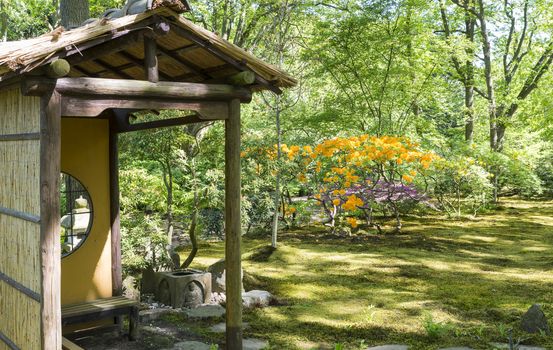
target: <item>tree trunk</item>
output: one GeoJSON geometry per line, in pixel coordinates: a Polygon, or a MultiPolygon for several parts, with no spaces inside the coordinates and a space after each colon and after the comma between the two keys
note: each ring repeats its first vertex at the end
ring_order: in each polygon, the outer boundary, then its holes
{"type": "MultiPolygon", "coordinates": [[[[466,58],[463,64],[454,52],[451,58],[454,67],[459,77],[458,79],[463,84],[465,91],[465,108],[464,112],[465,126],[465,140],[470,143],[473,139],[474,127],[474,65],[474,50],[473,46],[475,34],[476,18],[472,15],[475,10],[474,5],[470,5],[465,2],[461,4],[454,1],[459,6],[464,9],[465,19],[465,29],[464,27],[465,38],[469,44],[465,47],[466,58]]],[[[440,3],[440,9],[443,26],[446,38],[448,42],[452,34],[448,20],[445,1],[443,0],[440,3]]]]}
{"type": "Polygon", "coordinates": [[[60,11],[61,21],[61,25],[67,29],[72,29],[80,26],[85,21],[90,18],[89,4],[89,0],[60,0],[60,11]]]}
{"type": "Polygon", "coordinates": [[[194,200],[194,206],[191,223],[189,230],[189,234],[191,241],[192,249],[186,259],[181,266],[182,269],[188,268],[194,259],[198,251],[198,243],[196,230],[197,224],[199,207],[200,203],[197,186],[196,169],[195,163],[193,160],[191,167],[193,186],[194,200]]]}
{"type": "Polygon", "coordinates": [[[281,132],[280,117],[281,108],[280,110],[280,95],[276,99],[275,117],[276,119],[277,143],[277,165],[275,186],[274,203],[274,213],[272,225],[272,246],[275,250],[277,247],[278,225],[280,203],[280,162],[282,154],[281,149],[282,136],[281,132]]]}
{"type": "Polygon", "coordinates": [[[474,65],[473,61],[474,57],[474,49],[472,45],[474,41],[476,20],[468,10],[465,10],[465,25],[466,39],[470,44],[466,50],[467,58],[465,62],[465,77],[464,81],[465,91],[465,141],[470,143],[473,140],[474,128],[474,65]]]}
{"type": "Polygon", "coordinates": [[[189,230],[189,235],[191,240],[192,248],[188,256],[181,266],[182,269],[188,268],[194,259],[198,251],[198,243],[196,231],[198,215],[198,201],[197,199],[198,195],[196,190],[194,196],[195,207],[192,216],[191,224],[189,230]]]}
{"type": "MultiPolygon", "coordinates": [[[[501,115],[501,111],[498,113],[496,102],[495,91],[492,68],[492,51],[487,29],[487,21],[485,16],[485,12],[483,0],[478,0],[478,18],[481,30],[482,47],[484,58],[484,73],[486,85],[488,102],[489,124],[490,129],[489,136],[490,147],[493,152],[499,152],[498,133],[498,115],[501,115]]],[[[497,165],[492,167],[491,172],[493,177],[492,182],[494,187],[493,194],[493,200],[495,204],[498,199],[499,169],[497,165]]]]}

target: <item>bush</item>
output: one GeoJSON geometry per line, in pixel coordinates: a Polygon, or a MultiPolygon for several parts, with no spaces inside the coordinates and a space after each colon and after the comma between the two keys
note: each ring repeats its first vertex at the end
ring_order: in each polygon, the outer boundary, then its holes
{"type": "Polygon", "coordinates": [[[305,171],[298,174],[297,179],[312,188],[313,198],[319,202],[328,218],[326,224],[334,230],[337,222],[342,222],[341,217],[346,217],[345,221],[354,229],[358,224],[357,218],[362,216],[370,226],[375,226],[380,230],[380,225],[375,222],[375,213],[390,214],[395,221],[395,231],[401,230],[401,217],[419,203],[428,203],[426,196],[424,183],[416,180],[422,178],[436,157],[433,153],[420,151],[419,146],[407,138],[390,136],[372,137],[362,135],[358,137],[336,138],[319,143],[315,147],[307,146],[301,148],[297,146],[283,147],[289,158],[296,158],[298,163],[305,171]]]}
{"type": "Polygon", "coordinates": [[[462,156],[450,156],[449,159],[440,159],[436,165],[436,171],[429,178],[433,183],[433,192],[438,204],[438,208],[445,211],[450,215],[459,216],[466,212],[475,215],[481,210],[487,207],[493,200],[493,185],[490,180],[492,176],[484,167],[483,163],[472,157],[462,156]]]}

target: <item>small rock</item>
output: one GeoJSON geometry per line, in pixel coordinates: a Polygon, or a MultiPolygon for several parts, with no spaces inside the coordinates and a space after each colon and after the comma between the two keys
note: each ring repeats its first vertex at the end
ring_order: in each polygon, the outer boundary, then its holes
{"type": "Polygon", "coordinates": [[[406,345],[383,345],[381,346],[371,347],[366,350],[407,350],[410,348],[406,345]]]}
{"type": "Polygon", "coordinates": [[[263,308],[269,306],[273,298],[272,294],[266,291],[257,290],[253,290],[242,294],[243,307],[247,308],[251,308],[258,307],[263,308]]]}
{"type": "Polygon", "coordinates": [[[192,309],[187,309],[183,312],[190,318],[204,319],[209,318],[219,318],[225,315],[226,311],[225,308],[219,305],[203,304],[196,308],[192,309]]]}
{"type": "Polygon", "coordinates": [[[268,342],[263,340],[252,338],[248,339],[244,339],[243,342],[243,350],[260,350],[264,349],[268,347],[268,342]]]}
{"type": "Polygon", "coordinates": [[[535,333],[544,332],[549,335],[551,333],[549,325],[545,315],[538,304],[533,304],[529,309],[522,317],[521,322],[521,328],[526,332],[531,333],[535,333]]]}
{"type": "MultiPolygon", "coordinates": [[[[213,264],[206,269],[211,273],[212,281],[212,292],[220,293],[224,293],[226,291],[225,278],[226,271],[225,270],[225,261],[226,260],[222,259],[213,264]]],[[[242,272],[242,280],[243,278],[243,269],[242,272]]],[[[243,284],[241,289],[244,290],[243,284]]]]}
{"type": "Polygon", "coordinates": [[[183,341],[185,342],[180,342],[173,345],[173,346],[174,347],[169,350],[209,350],[211,349],[211,345],[210,345],[196,341],[183,341]]]}
{"type": "Polygon", "coordinates": [[[211,303],[214,304],[225,304],[226,302],[226,295],[223,293],[212,293],[211,299],[211,303]]]}
{"type": "Polygon", "coordinates": [[[150,322],[158,319],[164,315],[175,312],[174,310],[168,309],[152,308],[154,309],[141,310],[139,314],[141,324],[142,323],[148,323],[150,322]]]}
{"type": "Polygon", "coordinates": [[[123,291],[123,296],[124,296],[129,299],[133,300],[140,301],[140,290],[139,292],[137,281],[135,277],[131,276],[127,276],[123,281],[122,283],[123,291]]]}
{"type": "MultiPolygon", "coordinates": [[[[226,331],[226,324],[223,322],[214,325],[210,327],[210,331],[214,333],[225,333],[226,331]]],[[[243,323],[243,329],[246,329],[249,325],[248,323],[243,323]]]]}

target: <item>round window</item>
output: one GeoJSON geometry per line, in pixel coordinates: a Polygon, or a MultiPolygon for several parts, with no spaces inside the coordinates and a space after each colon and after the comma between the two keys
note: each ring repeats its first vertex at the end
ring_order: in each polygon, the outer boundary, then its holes
{"type": "Polygon", "coordinates": [[[61,187],[60,192],[61,238],[61,247],[62,257],[69,255],[83,244],[91,230],[93,214],[92,203],[89,193],[86,189],[77,179],[70,175],[62,173],[60,180],[61,187]]]}

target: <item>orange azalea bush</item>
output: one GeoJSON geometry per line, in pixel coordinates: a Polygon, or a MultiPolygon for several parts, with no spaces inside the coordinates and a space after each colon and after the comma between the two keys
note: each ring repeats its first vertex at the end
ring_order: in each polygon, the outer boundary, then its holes
{"type": "Polygon", "coordinates": [[[415,186],[416,180],[424,175],[437,157],[432,153],[422,151],[419,145],[404,137],[385,136],[379,137],[363,135],[347,138],[339,137],[324,141],[313,147],[283,146],[282,151],[290,159],[295,159],[299,164],[300,168],[306,170],[297,174],[297,180],[314,190],[313,198],[321,204],[328,217],[328,225],[334,228],[337,220],[342,216],[347,217],[346,222],[354,229],[358,224],[357,218],[361,216],[365,218],[367,224],[380,230],[380,225],[375,222],[373,214],[375,210],[391,213],[396,221],[396,231],[401,229],[401,208],[404,204],[426,202],[425,190],[415,186]]]}

